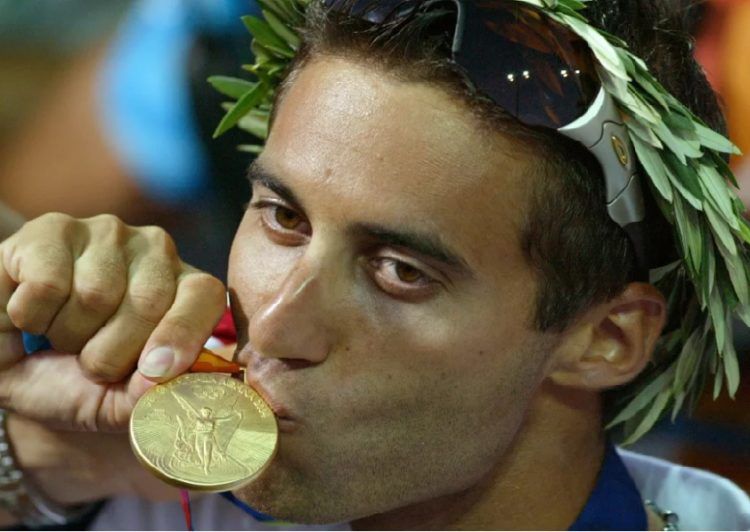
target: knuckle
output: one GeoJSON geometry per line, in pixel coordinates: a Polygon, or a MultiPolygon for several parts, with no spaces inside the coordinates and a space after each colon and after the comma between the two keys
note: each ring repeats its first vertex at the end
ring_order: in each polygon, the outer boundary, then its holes
{"type": "Polygon", "coordinates": [[[173,239],[165,230],[157,226],[146,226],[141,228],[144,236],[153,248],[171,257],[177,256],[177,249],[173,239]]]}
{"type": "Polygon", "coordinates": [[[37,316],[26,311],[23,305],[18,304],[14,300],[7,306],[7,314],[13,326],[19,330],[33,334],[45,334],[48,323],[45,322],[37,316]]]}
{"type": "Polygon", "coordinates": [[[42,215],[28,223],[28,224],[51,226],[56,228],[60,228],[75,223],[76,219],[67,214],[59,212],[50,212],[42,215]]]}
{"type": "Polygon", "coordinates": [[[62,301],[68,298],[70,288],[69,283],[65,280],[59,278],[51,277],[44,280],[27,281],[21,284],[20,288],[34,301],[62,301]]]}
{"type": "Polygon", "coordinates": [[[117,216],[110,214],[101,214],[90,219],[91,224],[96,233],[107,239],[114,238],[115,241],[119,242],[123,240],[128,228],[128,226],[117,216]]]}
{"type": "Polygon", "coordinates": [[[176,275],[174,269],[168,260],[164,260],[164,256],[150,254],[142,258],[135,269],[137,270],[139,283],[151,285],[167,292],[171,292],[176,281],[176,275]]]}
{"type": "Polygon", "coordinates": [[[83,310],[98,313],[110,312],[118,306],[121,300],[120,294],[112,289],[112,287],[103,284],[99,285],[95,284],[87,284],[77,288],[75,296],[80,306],[83,310]]]}
{"type": "Polygon", "coordinates": [[[85,271],[85,277],[92,279],[98,285],[106,286],[111,290],[117,291],[123,289],[127,273],[127,268],[122,255],[117,248],[104,247],[103,249],[94,250],[89,254],[84,256],[86,260],[85,264],[79,264],[76,268],[77,272],[85,271]]]}
{"type": "Polygon", "coordinates": [[[109,230],[116,231],[120,229],[125,224],[120,218],[112,214],[100,214],[89,219],[92,223],[103,228],[105,230],[109,230]]]}
{"type": "Polygon", "coordinates": [[[22,246],[37,242],[41,239],[47,239],[51,236],[59,238],[68,234],[73,226],[77,223],[77,220],[70,216],[62,213],[54,212],[46,213],[24,223],[18,231],[13,236],[13,242],[17,248],[22,246]]]}
{"type": "Polygon", "coordinates": [[[200,272],[186,276],[181,283],[184,288],[200,293],[201,296],[207,298],[209,301],[220,300],[223,308],[226,291],[224,284],[217,278],[207,273],[200,272]]]}
{"type": "Polygon", "coordinates": [[[31,322],[33,318],[26,313],[23,305],[17,304],[16,300],[11,300],[6,307],[6,314],[11,325],[5,330],[15,328],[29,332],[34,332],[33,328],[35,324],[31,322]]]}
{"type": "Polygon", "coordinates": [[[75,218],[69,215],[58,212],[52,212],[41,215],[27,224],[29,230],[35,237],[42,236],[44,237],[53,236],[58,239],[61,238],[65,239],[71,235],[79,225],[79,221],[75,218]]]}
{"type": "Polygon", "coordinates": [[[153,286],[132,289],[129,295],[130,304],[134,314],[147,324],[155,326],[162,318],[171,304],[172,300],[172,293],[168,293],[166,289],[153,286]]]}
{"type": "MultiPolygon", "coordinates": [[[[24,270],[28,271],[29,269],[42,271],[42,276],[46,277],[45,281],[52,284],[68,282],[68,276],[72,268],[72,256],[69,247],[64,243],[57,240],[42,240],[40,239],[28,247],[18,259],[18,270],[23,281],[26,276],[24,270]]],[[[33,279],[27,279],[30,281],[36,281],[33,279]]]]}
{"type": "Polygon", "coordinates": [[[102,356],[85,356],[83,353],[80,359],[80,364],[83,370],[90,376],[106,382],[116,382],[123,378],[127,373],[127,369],[121,362],[102,356]]]}

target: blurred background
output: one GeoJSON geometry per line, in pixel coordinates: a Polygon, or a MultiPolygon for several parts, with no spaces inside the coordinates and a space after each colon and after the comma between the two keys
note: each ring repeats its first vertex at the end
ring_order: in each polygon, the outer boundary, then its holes
{"type": "MultiPolygon", "coordinates": [[[[239,65],[250,61],[248,37],[238,17],[258,9],[250,0],[0,0],[0,199],[28,218],[50,211],[63,211],[79,217],[105,212],[115,213],[131,224],[160,224],[173,234],[184,259],[224,279],[229,243],[249,194],[243,177],[247,159],[234,148],[244,140],[233,131],[212,142],[209,137],[222,114],[221,99],[204,81],[211,74],[242,76],[239,65]]],[[[748,331],[739,331],[737,341],[745,378],[736,399],[704,400],[693,417],[663,423],[634,449],[718,472],[750,491],[750,364],[748,331]]],[[[694,3],[690,12],[696,43],[695,52],[724,104],[732,138],[746,154],[750,149],[750,0],[710,0],[694,3]]],[[[732,163],[741,181],[750,182],[750,161],[737,156],[732,163]]]]}
{"type": "Polygon", "coordinates": [[[210,74],[241,75],[240,65],[251,61],[248,36],[239,17],[258,10],[250,0],[0,0],[0,199],[28,219],[49,211],[61,211],[80,217],[109,211],[134,224],[159,224],[174,235],[184,260],[224,278],[227,251],[248,192],[243,177],[247,159],[235,150],[242,138],[237,131],[224,135],[218,142],[210,142],[210,135],[223,114],[221,97],[205,81],[210,74]]]}

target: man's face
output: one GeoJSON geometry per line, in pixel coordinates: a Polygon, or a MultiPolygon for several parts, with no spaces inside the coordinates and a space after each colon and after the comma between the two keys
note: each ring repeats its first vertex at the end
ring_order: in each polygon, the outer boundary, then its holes
{"type": "Polygon", "coordinates": [[[317,59],[304,68],[285,96],[264,153],[253,170],[253,200],[236,235],[230,261],[229,282],[240,338],[240,360],[248,364],[247,380],[259,388],[281,417],[278,454],[261,478],[237,494],[275,517],[300,522],[334,522],[354,519],[463,490],[478,482],[506,453],[543,376],[543,337],[532,328],[535,294],[534,276],[522,253],[519,241],[531,178],[524,150],[504,137],[482,130],[462,105],[438,89],[399,80],[350,60],[317,59]]]}

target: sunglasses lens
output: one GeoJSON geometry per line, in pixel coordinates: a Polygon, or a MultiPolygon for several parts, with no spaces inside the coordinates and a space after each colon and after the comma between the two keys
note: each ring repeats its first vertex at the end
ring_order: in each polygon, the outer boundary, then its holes
{"type": "Polygon", "coordinates": [[[571,123],[585,113],[597,96],[600,86],[590,51],[585,41],[535,8],[510,1],[467,1],[462,3],[464,25],[459,29],[460,46],[454,53],[454,58],[466,71],[476,87],[523,124],[557,129],[571,123]]]}
{"type": "Polygon", "coordinates": [[[328,9],[334,12],[345,13],[349,16],[355,17],[376,24],[381,24],[387,20],[406,15],[418,7],[420,0],[324,0],[323,4],[328,9]]]}
{"type": "MultiPolygon", "coordinates": [[[[591,52],[584,40],[532,6],[509,0],[454,0],[462,13],[457,31],[457,42],[454,46],[454,59],[464,69],[475,86],[511,115],[526,125],[558,129],[573,122],[587,111],[598,94],[600,87],[591,52]]],[[[323,0],[328,9],[376,24],[380,24],[408,15],[420,6],[425,0],[323,0]]]]}

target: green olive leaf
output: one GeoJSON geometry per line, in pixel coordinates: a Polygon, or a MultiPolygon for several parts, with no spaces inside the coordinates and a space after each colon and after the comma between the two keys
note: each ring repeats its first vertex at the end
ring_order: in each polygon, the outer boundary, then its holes
{"type": "Polygon", "coordinates": [[[669,388],[669,384],[673,378],[676,370],[676,365],[673,364],[670,368],[663,372],[655,378],[636,395],[634,399],[605,427],[609,429],[631,418],[641,411],[649,406],[657,395],[662,391],[669,388]]]}
{"type": "Polygon", "coordinates": [[[730,141],[722,135],[704,126],[701,122],[696,120],[694,123],[696,132],[703,146],[722,153],[726,153],[736,155],[741,155],[740,150],[730,141]]]}
{"type": "Polygon", "coordinates": [[[244,116],[266,96],[271,88],[263,83],[258,83],[253,89],[242,96],[230,109],[223,118],[217,127],[213,135],[214,139],[219,136],[238,123],[240,119],[244,116]]]}
{"type": "Polygon", "coordinates": [[[637,137],[632,137],[635,150],[640,161],[654,185],[665,200],[669,202],[673,202],[673,193],[665,167],[660,157],[654,148],[646,144],[637,137]]]}
{"type": "Polygon", "coordinates": [[[672,389],[675,394],[682,392],[687,386],[688,381],[692,378],[694,372],[698,366],[701,358],[704,354],[706,341],[706,336],[702,330],[698,329],[692,332],[683,347],[679,355],[674,380],[672,384],[672,389]]]}
{"type": "Polygon", "coordinates": [[[723,305],[721,299],[718,286],[711,291],[708,308],[709,310],[709,315],[713,324],[713,328],[715,337],[716,345],[719,352],[723,352],[727,340],[723,321],[724,319],[723,305]]]}
{"type": "MultiPolygon", "coordinates": [[[[740,382],[740,370],[738,360],[733,341],[726,342],[725,350],[721,353],[722,357],[725,376],[727,384],[727,390],[731,398],[735,398],[740,382]]],[[[732,338],[732,316],[727,313],[726,320],[727,336],[732,338]]]]}
{"type": "Polygon", "coordinates": [[[278,35],[274,31],[268,23],[256,17],[248,15],[242,17],[242,20],[248,30],[253,36],[255,41],[267,51],[268,55],[275,56],[279,56],[290,59],[294,57],[294,50],[278,35]]]}
{"type": "Polygon", "coordinates": [[[664,143],[670,149],[683,165],[687,165],[687,158],[693,159],[702,157],[703,153],[700,149],[700,143],[696,141],[692,142],[685,139],[677,138],[672,130],[666,126],[665,122],[661,121],[654,126],[655,132],[664,143]]]}
{"type": "Polygon", "coordinates": [[[718,213],[733,230],[740,231],[740,227],[737,214],[734,209],[733,194],[727,184],[715,168],[700,164],[697,169],[700,177],[701,178],[699,182],[704,192],[705,196],[709,198],[718,211],[718,213]]]}
{"type": "Polygon", "coordinates": [[[640,423],[623,443],[623,445],[630,445],[638,440],[655,425],[666,408],[672,395],[671,390],[667,389],[660,392],[652,403],[648,412],[643,418],[640,423]]]}
{"type": "Polygon", "coordinates": [[[266,140],[268,133],[268,117],[269,116],[257,113],[249,113],[242,117],[237,124],[240,128],[248,132],[262,140],[266,140]]]}
{"type": "Polygon", "coordinates": [[[562,20],[576,33],[586,41],[596,57],[610,72],[621,79],[631,80],[617,52],[611,43],[594,28],[579,18],[563,15],[562,20]]]}
{"type": "Polygon", "coordinates": [[[667,150],[663,150],[662,154],[665,165],[669,172],[670,179],[673,184],[679,183],[680,192],[686,200],[697,210],[702,210],[702,202],[705,198],[699,181],[699,177],[692,166],[681,163],[675,155],[667,150]]]}
{"type": "Polygon", "coordinates": [[[288,47],[295,51],[297,51],[301,44],[301,40],[297,34],[291,29],[285,25],[283,21],[276,16],[272,11],[263,10],[263,16],[273,31],[282,39],[288,47]]]}
{"type": "Polygon", "coordinates": [[[730,254],[736,254],[737,250],[736,243],[730,228],[724,223],[710,201],[706,201],[704,204],[704,211],[709,221],[713,235],[717,238],[717,243],[720,242],[730,254]]]}
{"type": "Polygon", "coordinates": [[[254,145],[244,144],[237,147],[240,152],[253,154],[257,156],[261,154],[265,146],[259,145],[254,145]]]}
{"type": "Polygon", "coordinates": [[[663,144],[656,134],[651,129],[629,115],[625,113],[623,113],[626,126],[627,127],[631,137],[635,134],[641,140],[653,147],[660,150],[663,149],[663,144]]]}
{"type": "Polygon", "coordinates": [[[232,77],[222,76],[210,76],[207,80],[213,87],[217,91],[227,96],[236,100],[257,86],[257,82],[252,82],[245,80],[232,77]]]}
{"type": "Polygon", "coordinates": [[[724,376],[724,372],[718,370],[715,375],[713,391],[713,399],[716,400],[720,396],[723,386],[724,376]]]}
{"type": "Polygon", "coordinates": [[[739,301],[742,305],[746,305],[750,304],[750,294],[748,294],[748,280],[746,268],[746,264],[737,253],[733,253],[724,246],[723,242],[719,240],[716,245],[723,259],[724,265],[729,275],[735,293],[739,301]]]}

